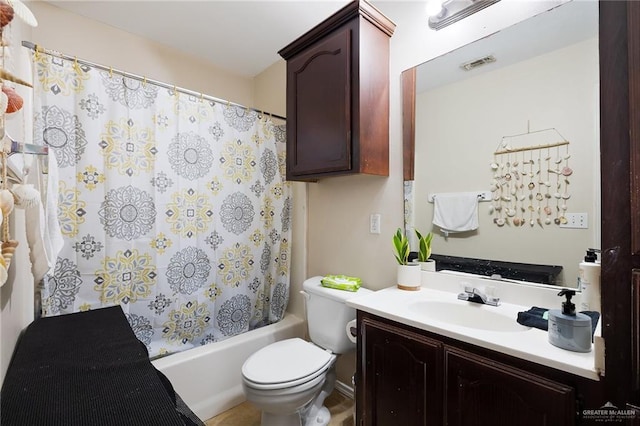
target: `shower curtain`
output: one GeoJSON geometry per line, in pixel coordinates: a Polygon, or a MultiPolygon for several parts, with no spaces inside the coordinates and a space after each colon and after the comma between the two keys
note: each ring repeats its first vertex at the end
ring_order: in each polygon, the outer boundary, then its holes
{"type": "Polygon", "coordinates": [[[49,316],[120,304],[138,339],[146,345],[152,358],[224,339],[282,319],[288,301],[291,221],[291,189],[284,177],[285,126],[248,109],[209,100],[105,70],[37,52],[34,57],[34,143],[49,145],[50,179],[58,179],[58,216],[64,245],[42,289],[43,315],[49,316]]]}

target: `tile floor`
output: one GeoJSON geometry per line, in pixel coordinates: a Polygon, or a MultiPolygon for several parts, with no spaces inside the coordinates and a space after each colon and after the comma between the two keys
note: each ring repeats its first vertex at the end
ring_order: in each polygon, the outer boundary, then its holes
{"type": "MultiPolygon", "coordinates": [[[[260,426],[260,411],[247,402],[232,408],[205,422],[206,426],[260,426]]],[[[353,400],[344,396],[335,390],[325,401],[325,405],[330,410],[332,418],[329,426],[354,426],[353,412],[354,404],[353,400]]]]}

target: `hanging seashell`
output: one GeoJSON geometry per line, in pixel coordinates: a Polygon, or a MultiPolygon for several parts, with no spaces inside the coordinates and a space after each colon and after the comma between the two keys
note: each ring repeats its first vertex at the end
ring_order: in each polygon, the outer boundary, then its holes
{"type": "Polygon", "coordinates": [[[5,110],[7,114],[13,113],[18,111],[23,107],[24,102],[21,96],[17,94],[15,90],[7,86],[2,85],[2,92],[6,95],[8,99],[7,106],[5,110]]]}
{"type": "Polygon", "coordinates": [[[534,220],[532,219],[531,218],[530,222],[529,222],[531,227],[533,227],[535,224],[534,220]]]}
{"type": "Polygon", "coordinates": [[[567,200],[571,198],[571,195],[570,194],[565,192],[561,196],[562,199],[567,200]]]}
{"type": "Polygon", "coordinates": [[[542,194],[538,192],[537,194],[536,192],[536,197],[535,195],[536,200],[541,201],[543,200],[543,196],[542,194]]]}
{"type": "Polygon", "coordinates": [[[22,1],[18,0],[5,0],[14,10],[15,14],[21,19],[29,26],[36,27],[38,24],[37,20],[31,11],[22,1]]]}
{"type": "Polygon", "coordinates": [[[495,208],[492,204],[490,207],[489,205],[488,212],[489,214],[493,214],[495,210],[495,208]]]}
{"type": "Polygon", "coordinates": [[[1,68],[0,69],[0,79],[9,81],[28,87],[32,88],[33,87],[30,83],[12,75],[11,73],[1,68]]]}
{"type": "Polygon", "coordinates": [[[516,167],[520,164],[519,163],[518,161],[514,161],[513,166],[516,167]]]}
{"type": "Polygon", "coordinates": [[[554,221],[555,224],[558,225],[562,222],[560,220],[559,218],[555,218],[554,221]]]}
{"type": "Polygon", "coordinates": [[[511,195],[514,195],[515,197],[517,190],[514,186],[510,191],[511,195]]]}
{"type": "Polygon", "coordinates": [[[511,197],[507,196],[502,196],[501,199],[502,201],[509,202],[511,201],[511,197]]]}
{"type": "Polygon", "coordinates": [[[499,218],[494,222],[500,227],[504,226],[506,222],[505,221],[503,218],[499,218]]]}
{"type": "Polygon", "coordinates": [[[544,222],[544,223],[548,225],[551,224],[552,220],[551,222],[551,218],[547,217],[544,222]]]}
{"type": "Polygon", "coordinates": [[[554,161],[557,164],[559,164],[564,160],[560,157],[559,157],[554,161]]]}
{"type": "Polygon", "coordinates": [[[570,159],[572,157],[570,156],[572,155],[568,154],[564,156],[563,159],[566,160],[570,159]]]}
{"type": "Polygon", "coordinates": [[[552,213],[552,211],[550,207],[549,206],[545,206],[543,210],[546,215],[551,215],[552,213]]]}
{"type": "Polygon", "coordinates": [[[531,181],[528,185],[528,189],[533,190],[535,188],[535,184],[532,182],[531,181]]]}
{"type": "Polygon", "coordinates": [[[495,171],[496,170],[499,168],[498,164],[494,162],[495,163],[491,163],[490,168],[491,166],[491,169],[495,171]]]}
{"type": "Polygon", "coordinates": [[[13,194],[7,189],[2,189],[0,192],[0,209],[5,217],[8,217],[13,210],[15,202],[13,194]]]}
{"type": "Polygon", "coordinates": [[[512,217],[515,216],[516,212],[515,209],[506,209],[506,214],[508,217],[512,217]]]}
{"type": "Polygon", "coordinates": [[[14,16],[14,10],[9,4],[2,2],[0,2],[0,27],[4,27],[10,23],[13,20],[14,16]]]}
{"type": "Polygon", "coordinates": [[[521,224],[521,219],[517,217],[516,216],[513,220],[513,224],[516,226],[520,226],[521,224]]]}
{"type": "Polygon", "coordinates": [[[28,208],[37,207],[41,201],[41,197],[39,192],[34,188],[32,184],[17,184],[12,187],[11,191],[15,198],[15,206],[23,209],[28,208]]]}
{"type": "Polygon", "coordinates": [[[560,207],[561,210],[566,211],[568,207],[567,206],[566,204],[562,204],[560,207]]]}
{"type": "Polygon", "coordinates": [[[521,194],[518,198],[518,201],[524,201],[526,197],[524,194],[522,196],[521,194]]]}
{"type": "Polygon", "coordinates": [[[559,192],[555,192],[557,193],[554,193],[554,197],[557,199],[560,199],[561,198],[561,194],[559,192]]]}
{"type": "Polygon", "coordinates": [[[573,172],[571,168],[567,166],[563,167],[560,173],[564,176],[570,176],[573,172]]]}
{"type": "Polygon", "coordinates": [[[568,221],[564,216],[560,216],[559,219],[561,224],[565,224],[569,222],[568,221]]]}
{"type": "Polygon", "coordinates": [[[11,260],[19,243],[18,241],[14,240],[10,240],[2,242],[1,249],[2,256],[6,262],[7,268],[10,266],[11,260]]]}
{"type": "Polygon", "coordinates": [[[550,185],[552,184],[548,181],[544,181],[544,185],[548,187],[552,186],[550,185]]]}
{"type": "Polygon", "coordinates": [[[537,223],[540,227],[544,227],[543,226],[541,218],[537,218],[536,223],[537,221],[537,223]]]}

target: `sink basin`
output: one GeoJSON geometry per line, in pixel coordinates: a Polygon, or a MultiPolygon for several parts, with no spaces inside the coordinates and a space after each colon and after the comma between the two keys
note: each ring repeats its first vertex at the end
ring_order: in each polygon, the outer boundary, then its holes
{"type": "Polygon", "coordinates": [[[500,307],[494,307],[475,303],[452,301],[451,302],[435,300],[425,300],[412,303],[408,306],[409,310],[417,314],[426,320],[481,330],[495,332],[521,332],[530,330],[530,327],[526,327],[519,324],[516,320],[517,314],[511,315],[499,311],[500,307]]]}

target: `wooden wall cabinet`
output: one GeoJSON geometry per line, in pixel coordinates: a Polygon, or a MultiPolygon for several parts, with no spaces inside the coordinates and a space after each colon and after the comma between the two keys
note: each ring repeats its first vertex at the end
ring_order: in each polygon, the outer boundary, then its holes
{"type": "Polygon", "coordinates": [[[354,1],[278,52],[287,62],[287,180],[311,181],[330,176],[359,173],[388,176],[389,159],[389,40],[396,26],[366,1],[354,1]]]}
{"type": "Polygon", "coordinates": [[[528,366],[527,362],[410,327],[366,313],[358,311],[358,349],[356,381],[357,426],[376,426],[397,425],[410,426],[445,425],[476,426],[501,425],[562,426],[579,424],[581,407],[596,407],[602,405],[601,384],[542,366],[528,366]]]}

